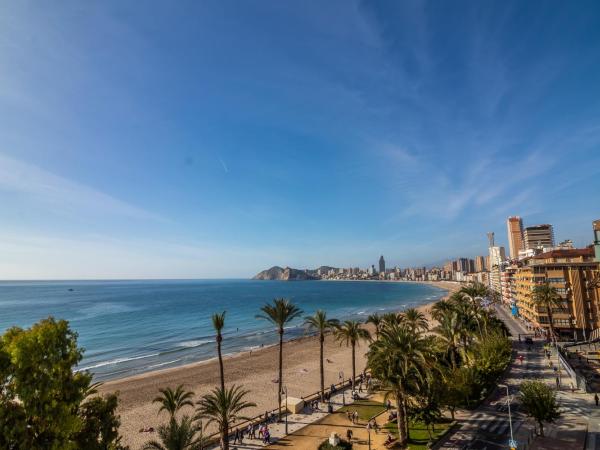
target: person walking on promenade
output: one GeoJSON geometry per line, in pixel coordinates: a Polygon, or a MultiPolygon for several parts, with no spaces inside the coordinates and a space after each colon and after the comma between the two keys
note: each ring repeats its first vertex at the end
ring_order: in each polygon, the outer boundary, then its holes
{"type": "Polygon", "coordinates": [[[352,439],[353,435],[353,433],[351,429],[347,429],[346,434],[346,436],[349,443],[352,439]]]}

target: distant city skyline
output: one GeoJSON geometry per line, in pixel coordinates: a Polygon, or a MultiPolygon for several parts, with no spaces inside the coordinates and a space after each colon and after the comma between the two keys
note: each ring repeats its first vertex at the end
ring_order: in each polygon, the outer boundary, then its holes
{"type": "Polygon", "coordinates": [[[0,279],[247,278],[272,265],[296,267],[376,267],[382,253],[388,267],[441,264],[450,259],[488,255],[486,232],[495,231],[498,245],[508,249],[506,217],[518,214],[526,225],[552,224],[556,243],[570,238],[577,248],[590,244],[590,223],[600,216],[597,195],[600,191],[600,3],[591,1],[573,2],[355,2],[297,3],[251,0],[247,2],[182,2],[177,9],[166,3],[95,2],[38,4],[13,2],[4,6],[0,23],[0,219],[0,279]]]}

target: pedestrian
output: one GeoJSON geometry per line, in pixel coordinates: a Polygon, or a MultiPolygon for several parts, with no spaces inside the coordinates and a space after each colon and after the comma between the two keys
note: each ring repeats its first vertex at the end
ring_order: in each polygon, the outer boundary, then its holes
{"type": "Polygon", "coordinates": [[[354,411],[353,416],[353,423],[357,424],[358,422],[358,412],[356,411],[354,411]]]}
{"type": "Polygon", "coordinates": [[[240,437],[239,431],[240,430],[236,428],[235,432],[234,433],[234,438],[233,443],[236,444],[240,437]]]}
{"type": "Polygon", "coordinates": [[[390,410],[392,406],[391,403],[392,402],[388,399],[386,403],[386,410],[390,410]]]}
{"type": "Polygon", "coordinates": [[[557,391],[560,387],[560,380],[558,376],[556,377],[556,381],[557,391]]]}
{"type": "Polygon", "coordinates": [[[347,439],[350,443],[351,439],[352,441],[353,433],[351,429],[347,429],[346,434],[347,439]]]}
{"type": "Polygon", "coordinates": [[[243,441],[245,430],[242,428],[239,433],[239,444],[242,445],[243,443],[243,441]]]}
{"type": "Polygon", "coordinates": [[[599,403],[600,399],[597,393],[594,394],[595,405],[598,406],[599,406],[599,403]]]}
{"type": "Polygon", "coordinates": [[[270,433],[268,429],[266,430],[265,430],[263,442],[266,444],[270,444],[270,433]]]}

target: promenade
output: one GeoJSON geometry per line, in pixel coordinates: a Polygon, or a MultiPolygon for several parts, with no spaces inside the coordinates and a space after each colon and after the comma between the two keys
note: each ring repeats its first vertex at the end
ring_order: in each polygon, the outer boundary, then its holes
{"type": "MultiPolygon", "coordinates": [[[[287,415],[287,423],[288,433],[286,434],[285,416],[281,423],[276,422],[269,424],[271,447],[278,443],[285,444],[287,434],[295,433],[307,426],[323,420],[331,416],[341,416],[345,417],[345,414],[335,414],[335,412],[343,408],[344,404],[349,405],[353,404],[350,387],[343,390],[338,390],[335,394],[331,396],[331,403],[333,407],[334,414],[329,414],[326,409],[326,404],[320,403],[320,410],[313,410],[309,407],[305,406],[301,413],[287,415]]],[[[268,444],[263,443],[262,439],[250,439],[245,437],[242,443],[233,443],[233,437],[230,441],[230,445],[232,449],[255,449],[264,447],[268,444]]],[[[208,448],[213,449],[220,448],[218,443],[208,448]]],[[[346,428],[338,433],[342,435],[346,428]]],[[[323,441],[327,437],[323,437],[319,442],[323,441]]],[[[320,438],[320,435],[316,436],[320,438]]]]}

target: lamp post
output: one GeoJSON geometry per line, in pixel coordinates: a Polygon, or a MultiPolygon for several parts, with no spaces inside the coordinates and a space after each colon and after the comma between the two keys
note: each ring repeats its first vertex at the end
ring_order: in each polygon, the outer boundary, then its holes
{"type": "Polygon", "coordinates": [[[341,371],[339,373],[339,378],[341,381],[341,385],[340,387],[342,391],[342,394],[343,406],[345,406],[345,392],[343,382],[344,384],[344,373],[345,372],[341,371]]]}
{"type": "Polygon", "coordinates": [[[287,386],[283,386],[281,394],[286,396],[285,397],[285,408],[286,412],[285,417],[285,435],[288,435],[288,417],[289,413],[288,408],[288,391],[287,386]]]}
{"type": "Polygon", "coordinates": [[[511,447],[516,447],[514,441],[512,423],[511,411],[510,404],[511,400],[508,385],[498,384],[498,387],[504,388],[506,389],[507,397],[507,404],[508,408],[509,422],[511,441],[511,447]]]}

